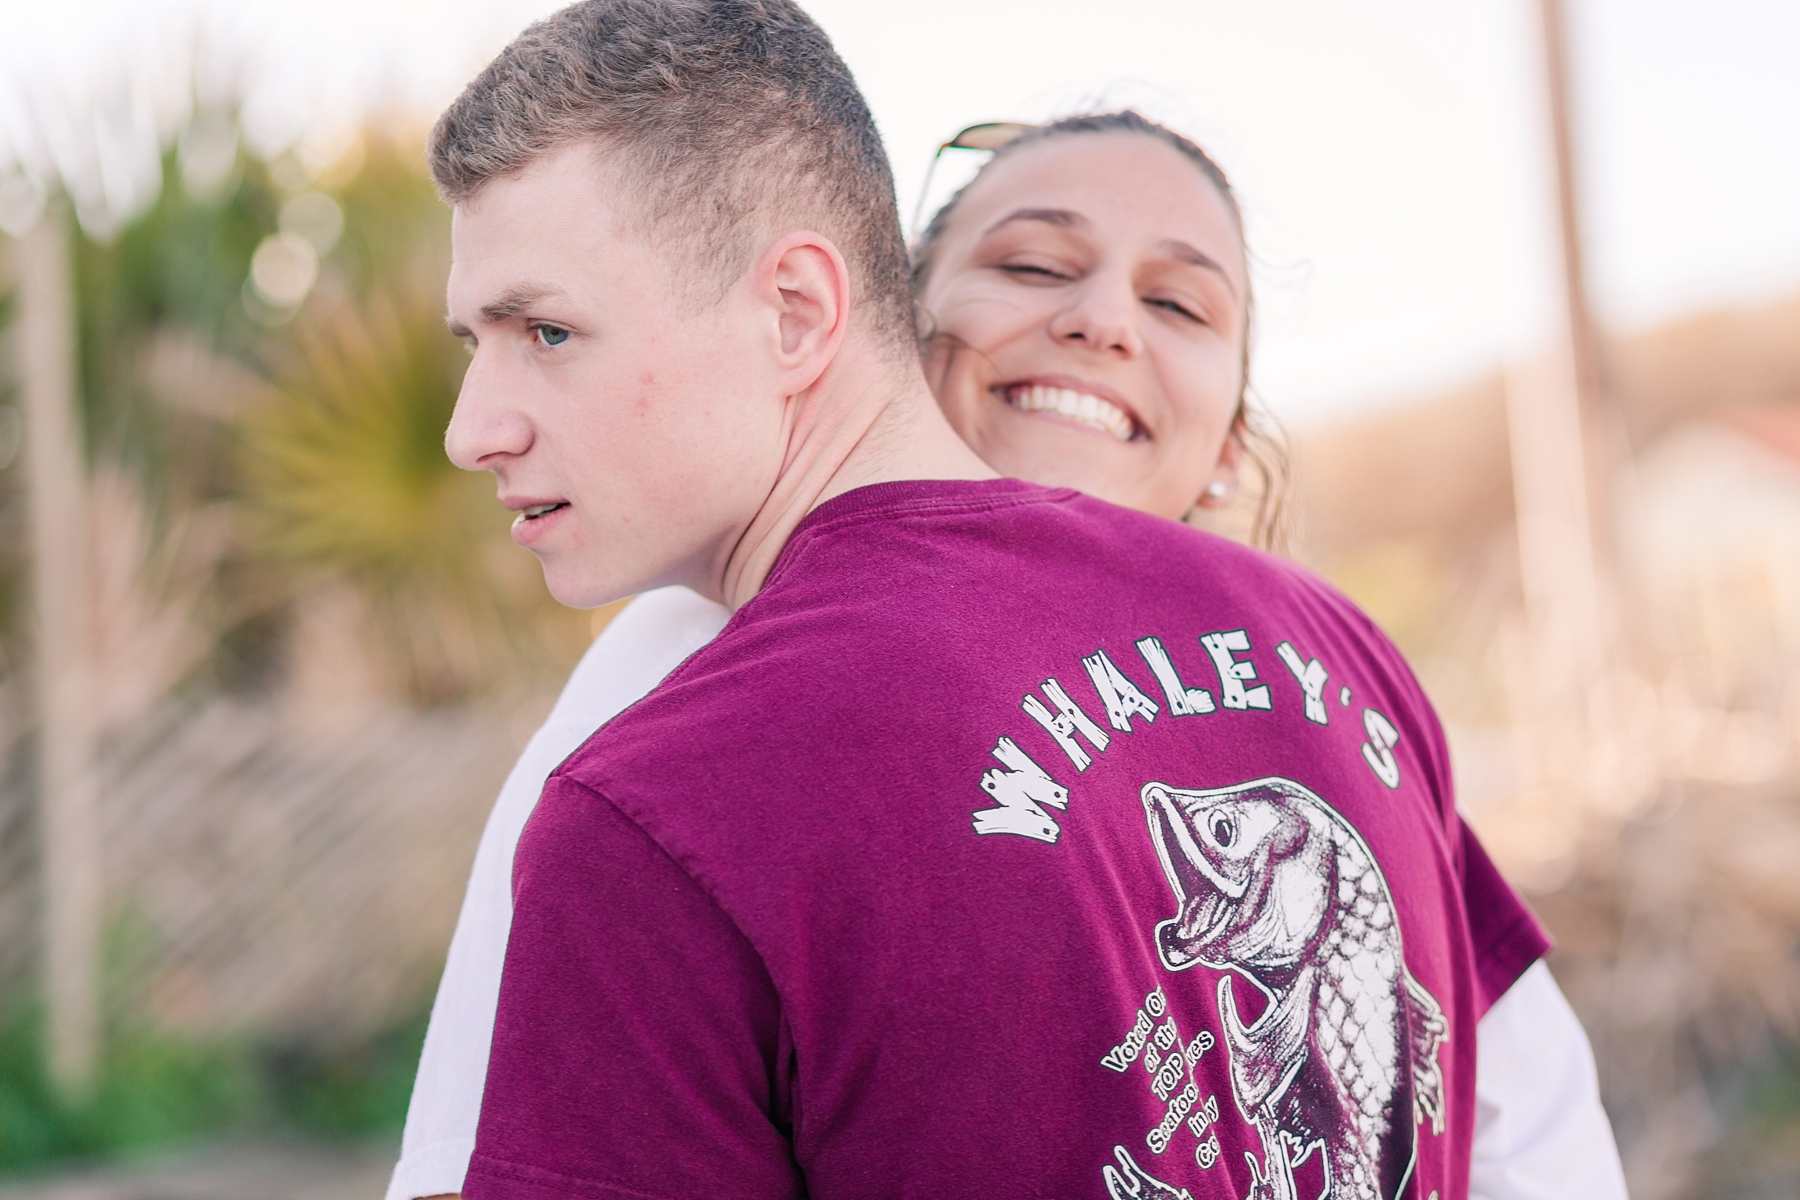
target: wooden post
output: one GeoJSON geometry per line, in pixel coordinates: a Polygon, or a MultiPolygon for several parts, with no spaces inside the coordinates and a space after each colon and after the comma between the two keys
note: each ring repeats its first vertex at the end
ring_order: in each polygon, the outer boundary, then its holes
{"type": "Polygon", "coordinates": [[[1547,92],[1554,155],[1565,301],[1576,392],[1585,415],[1590,421],[1598,414],[1602,387],[1600,351],[1587,288],[1570,101],[1571,69],[1568,54],[1566,15],[1562,0],[1540,0],[1547,92]]]}
{"type": "Polygon", "coordinates": [[[1629,455],[1629,445],[1621,411],[1608,403],[1604,354],[1588,291],[1571,96],[1572,66],[1569,55],[1566,13],[1563,0],[1539,0],[1548,104],[1557,191],[1557,208],[1568,350],[1573,373],[1573,385],[1585,434],[1584,447],[1589,533],[1602,584],[1613,576],[1617,558],[1614,482],[1618,467],[1629,455]]]}
{"type": "Polygon", "coordinates": [[[1539,0],[1555,179],[1565,314],[1563,329],[1545,355],[1507,371],[1506,390],[1515,502],[1531,684],[1514,719],[1516,732],[1529,745],[1530,775],[1527,790],[1572,837],[1574,814],[1567,802],[1591,799],[1592,736],[1587,709],[1589,695],[1607,667],[1606,568],[1595,526],[1605,523],[1609,474],[1595,429],[1601,402],[1599,352],[1586,286],[1569,96],[1570,72],[1562,0],[1539,0]]]}
{"type": "Polygon", "coordinates": [[[77,405],[76,328],[67,215],[54,203],[15,246],[19,314],[16,327],[24,409],[37,641],[36,676],[47,1057],[50,1074],[67,1099],[79,1100],[91,1092],[97,1068],[100,1036],[99,981],[102,886],[94,766],[96,737],[91,700],[91,628],[85,458],[77,405]]]}
{"type": "Polygon", "coordinates": [[[1583,432],[1574,358],[1565,343],[1550,353],[1507,370],[1505,384],[1521,577],[1539,709],[1557,728],[1571,730],[1570,721],[1581,721],[1587,691],[1603,666],[1601,598],[1588,501],[1583,432]]]}

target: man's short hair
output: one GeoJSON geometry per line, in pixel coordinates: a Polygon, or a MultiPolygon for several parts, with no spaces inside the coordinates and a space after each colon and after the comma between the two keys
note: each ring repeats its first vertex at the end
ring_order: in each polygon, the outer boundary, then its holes
{"type": "Polygon", "coordinates": [[[747,268],[759,234],[781,232],[771,221],[816,229],[837,243],[851,269],[853,296],[869,310],[869,326],[880,339],[914,351],[917,338],[909,274],[888,161],[865,100],[824,32],[792,0],[583,0],[526,29],[466,87],[431,130],[430,172],[448,203],[463,203],[494,179],[516,174],[546,154],[584,140],[603,148],[634,191],[648,241],[678,258],[689,281],[718,299],[747,268]]]}

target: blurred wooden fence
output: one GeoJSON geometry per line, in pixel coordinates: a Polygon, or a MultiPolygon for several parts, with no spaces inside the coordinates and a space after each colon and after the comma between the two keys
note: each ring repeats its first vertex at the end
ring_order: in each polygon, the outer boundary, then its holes
{"type": "MultiPolygon", "coordinates": [[[[102,754],[99,809],[108,919],[109,991],[114,1010],[134,1011],[179,1028],[313,1035],[368,1030],[428,998],[451,931],[482,822],[515,752],[507,720],[484,720],[465,711],[425,714],[383,710],[332,736],[301,731],[274,705],[215,699],[197,707],[163,705],[110,740],[102,754]]],[[[0,989],[21,994],[38,961],[39,887],[28,740],[13,721],[0,797],[0,989]]]]}

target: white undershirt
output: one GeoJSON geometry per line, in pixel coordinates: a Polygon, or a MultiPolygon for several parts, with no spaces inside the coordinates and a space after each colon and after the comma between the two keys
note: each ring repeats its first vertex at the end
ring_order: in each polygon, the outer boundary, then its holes
{"type": "MultiPolygon", "coordinates": [[[[482,835],[429,1025],[396,1167],[385,1200],[408,1200],[460,1191],[474,1146],[512,909],[510,883],[514,848],[549,774],[597,728],[654,688],[675,667],[719,634],[729,617],[727,610],[682,587],[650,591],[632,602],[595,640],[506,780],[482,835]]],[[[1600,1105],[1591,1051],[1581,1027],[1541,961],[1523,975],[1477,1026],[1477,1104],[1471,1200],[1623,1200],[1626,1194],[1609,1125],[1600,1105]]]]}
{"type": "Polygon", "coordinates": [[[1593,1057],[1585,1032],[1542,959],[1526,970],[1477,1025],[1476,1121],[1471,1166],[1470,1200],[1626,1200],[1626,1187],[1610,1123],[1602,1107],[1593,1057]]]}

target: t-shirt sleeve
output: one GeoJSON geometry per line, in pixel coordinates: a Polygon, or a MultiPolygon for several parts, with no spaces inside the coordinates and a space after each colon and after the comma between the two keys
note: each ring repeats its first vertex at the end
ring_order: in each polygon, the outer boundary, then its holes
{"type": "Polygon", "coordinates": [[[1466,821],[1459,817],[1464,907],[1469,924],[1478,990],[1478,1016],[1486,1014],[1515,981],[1551,948],[1552,941],[1522,899],[1505,880],[1466,821]]]}
{"type": "Polygon", "coordinates": [[[514,870],[514,910],[475,1152],[463,1190],[470,1200],[544,1200],[576,1194],[637,1200],[685,1200],[693,1196],[796,1197],[803,1192],[790,1144],[791,1057],[775,987],[753,947],[702,886],[648,835],[599,793],[563,776],[552,777],[520,844],[514,870]]]}

